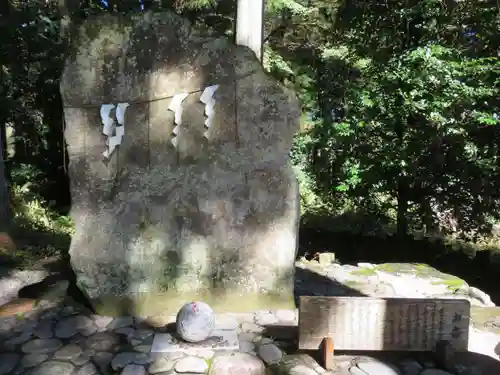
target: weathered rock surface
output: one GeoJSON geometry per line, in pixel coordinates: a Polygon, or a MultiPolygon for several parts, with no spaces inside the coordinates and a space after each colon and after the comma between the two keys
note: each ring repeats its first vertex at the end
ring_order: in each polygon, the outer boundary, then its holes
{"type": "Polygon", "coordinates": [[[298,128],[299,108],[296,98],[264,73],[252,50],[231,44],[227,38],[211,36],[192,27],[183,19],[171,13],[156,14],[142,13],[119,18],[110,15],[89,19],[75,32],[73,49],[67,61],[61,82],[61,90],[67,127],[65,134],[70,160],[69,170],[73,203],[71,214],[76,226],[70,250],[72,264],[80,287],[89,295],[98,311],[104,314],[154,315],[176,311],[187,300],[205,300],[217,311],[225,309],[251,311],[257,309],[293,305],[293,279],[299,212],[298,188],[288,157],[293,135],[298,128]]]}
{"type": "Polygon", "coordinates": [[[46,271],[42,270],[10,270],[0,266],[0,306],[11,301],[17,297],[20,290],[25,286],[40,282],[50,274],[46,271]]]}
{"type": "MultiPolygon", "coordinates": [[[[470,300],[472,306],[485,307],[494,307],[495,305],[487,294],[477,288],[469,286],[465,281],[455,276],[444,273],[426,264],[394,263],[379,264],[359,263],[355,266],[351,265],[342,265],[335,262],[325,254],[318,260],[309,261],[304,258],[297,262],[297,267],[301,269],[310,270],[337,284],[333,289],[331,283],[325,283],[325,290],[317,287],[315,295],[363,295],[380,297],[431,298],[458,298],[470,300]]],[[[305,286],[305,290],[311,287],[305,286]]],[[[299,283],[298,288],[302,288],[299,283]]]]}

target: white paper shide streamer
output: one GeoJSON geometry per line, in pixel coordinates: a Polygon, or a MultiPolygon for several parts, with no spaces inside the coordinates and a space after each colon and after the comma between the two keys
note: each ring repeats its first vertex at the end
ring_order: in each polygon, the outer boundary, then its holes
{"type": "Polygon", "coordinates": [[[204,132],[204,136],[208,139],[208,132],[211,127],[214,113],[214,109],[216,102],[213,96],[216,90],[218,89],[219,85],[211,85],[213,86],[206,87],[203,92],[200,98],[200,101],[205,104],[205,114],[207,117],[204,123],[207,130],[204,132]]]}
{"type": "MultiPolygon", "coordinates": [[[[101,105],[100,112],[101,119],[103,126],[103,134],[107,137],[106,142],[106,149],[102,155],[108,160],[115,150],[122,142],[125,131],[125,113],[130,104],[128,103],[118,103],[117,105],[111,104],[105,104],[101,105]]],[[[189,93],[182,93],[174,96],[168,108],[170,111],[174,112],[174,127],[172,131],[173,137],[171,141],[175,148],[178,146],[178,137],[182,123],[183,107],[183,102],[189,93]]],[[[220,85],[213,85],[205,88],[199,100],[205,105],[205,111],[206,119],[204,123],[206,130],[203,135],[208,139],[208,133],[213,121],[215,104],[214,94],[220,85]]]]}
{"type": "Polygon", "coordinates": [[[182,123],[182,111],[183,113],[182,103],[188,95],[187,93],[183,93],[174,96],[168,108],[170,110],[174,113],[174,120],[175,126],[172,131],[174,135],[172,139],[172,143],[176,148],[178,143],[177,137],[179,132],[179,128],[182,123]]]}
{"type": "Polygon", "coordinates": [[[110,104],[104,104],[101,106],[100,113],[101,119],[103,126],[103,134],[108,137],[106,141],[107,149],[103,152],[103,156],[107,159],[110,158],[117,146],[121,144],[124,134],[125,112],[130,103],[120,103],[116,105],[110,104]],[[115,110],[114,114],[118,125],[115,125],[115,120],[112,116],[112,111],[115,110]]]}

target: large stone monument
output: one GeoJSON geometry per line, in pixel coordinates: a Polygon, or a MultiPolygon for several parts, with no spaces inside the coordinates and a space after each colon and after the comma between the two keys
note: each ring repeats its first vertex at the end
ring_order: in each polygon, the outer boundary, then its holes
{"type": "Polygon", "coordinates": [[[250,49],[232,44],[229,40],[195,28],[174,13],[143,13],[127,16],[106,15],[89,19],[77,28],[72,35],[72,46],[61,81],[66,126],[65,137],[68,146],[72,201],[71,215],[76,225],[70,251],[71,261],[79,285],[100,313],[145,315],[174,314],[185,302],[204,299],[217,312],[223,310],[242,311],[293,306],[293,284],[299,213],[298,187],[288,157],[294,132],[298,130],[299,107],[295,96],[266,74],[250,49]]]}

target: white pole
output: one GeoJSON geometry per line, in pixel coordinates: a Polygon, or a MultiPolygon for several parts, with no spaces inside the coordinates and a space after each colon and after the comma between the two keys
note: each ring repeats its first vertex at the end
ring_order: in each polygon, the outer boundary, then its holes
{"type": "MultiPolygon", "coordinates": [[[[11,205],[9,191],[8,183],[5,168],[4,161],[3,137],[0,136],[0,232],[7,232],[7,228],[8,228],[12,218],[11,205]]],[[[0,131],[5,132],[5,127],[7,125],[1,124],[4,128],[0,131]]]]}
{"type": "Polygon", "coordinates": [[[262,63],[263,26],[264,4],[264,0],[237,0],[236,38],[236,44],[247,46],[255,53],[259,61],[262,63]]]}

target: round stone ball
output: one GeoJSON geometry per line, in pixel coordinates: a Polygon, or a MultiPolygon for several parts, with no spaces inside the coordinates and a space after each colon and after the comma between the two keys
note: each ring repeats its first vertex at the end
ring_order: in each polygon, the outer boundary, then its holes
{"type": "Polygon", "coordinates": [[[206,303],[197,301],[188,303],[181,307],[176,318],[176,326],[177,332],[180,338],[188,342],[194,343],[202,341],[208,338],[211,334],[215,325],[215,314],[211,307],[206,303]]]}

